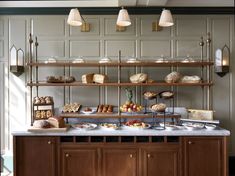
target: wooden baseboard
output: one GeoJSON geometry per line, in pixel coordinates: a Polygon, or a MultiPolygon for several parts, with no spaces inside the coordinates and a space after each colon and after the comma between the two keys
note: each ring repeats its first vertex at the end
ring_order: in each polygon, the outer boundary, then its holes
{"type": "Polygon", "coordinates": [[[235,164],[235,156],[230,156],[229,159],[229,175],[232,175],[230,176],[235,175],[235,166],[234,168],[235,164]]]}

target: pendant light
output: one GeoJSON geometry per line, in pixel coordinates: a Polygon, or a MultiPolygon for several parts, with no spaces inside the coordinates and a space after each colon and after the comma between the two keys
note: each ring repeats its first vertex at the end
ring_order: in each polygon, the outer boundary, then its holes
{"type": "Polygon", "coordinates": [[[82,18],[78,9],[76,8],[72,9],[71,8],[68,18],[67,23],[72,26],[81,26],[82,24],[82,18]]]}
{"type": "Polygon", "coordinates": [[[161,14],[159,22],[159,26],[165,27],[169,27],[174,25],[174,24],[171,12],[172,11],[165,9],[164,8],[161,14]]]}
{"type": "Polygon", "coordinates": [[[131,25],[131,21],[127,10],[122,7],[122,8],[119,12],[116,24],[119,26],[127,26],[131,25]]]}

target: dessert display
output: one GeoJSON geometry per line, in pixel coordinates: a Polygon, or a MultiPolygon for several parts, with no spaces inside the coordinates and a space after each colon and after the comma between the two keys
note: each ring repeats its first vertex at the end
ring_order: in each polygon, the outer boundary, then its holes
{"type": "Polygon", "coordinates": [[[172,72],[165,77],[165,81],[168,83],[176,83],[180,81],[181,77],[182,77],[180,73],[173,71],[175,72],[172,72]]]}
{"type": "Polygon", "coordinates": [[[130,82],[133,83],[143,83],[147,81],[148,77],[148,75],[144,73],[137,73],[139,74],[135,74],[130,77],[130,82]]]}
{"type": "Polygon", "coordinates": [[[160,98],[168,99],[173,98],[174,94],[172,91],[164,91],[160,93],[159,94],[160,98]]]}
{"type": "Polygon", "coordinates": [[[50,123],[46,120],[35,120],[33,124],[33,127],[36,128],[50,128],[51,127],[50,123]]]}
{"type": "Polygon", "coordinates": [[[133,95],[132,90],[126,89],[125,88],[127,100],[121,107],[120,105],[120,111],[122,112],[129,113],[136,112],[140,112],[142,110],[142,106],[137,104],[132,101],[133,95]]]}
{"type": "Polygon", "coordinates": [[[44,104],[52,104],[53,102],[53,97],[49,96],[44,96],[46,97],[34,97],[33,102],[33,104],[37,105],[44,104]]]}
{"type": "Polygon", "coordinates": [[[117,130],[119,128],[117,124],[111,123],[104,123],[100,124],[100,126],[103,130],[104,129],[117,130]]]}
{"type": "Polygon", "coordinates": [[[48,118],[53,116],[52,110],[51,109],[49,110],[36,110],[34,111],[35,115],[35,118],[38,119],[43,119],[48,118]]]}
{"type": "Polygon", "coordinates": [[[100,58],[99,63],[111,63],[111,59],[107,57],[101,59],[100,58]]]}
{"type": "Polygon", "coordinates": [[[149,100],[153,99],[157,97],[157,93],[150,91],[148,91],[143,94],[145,99],[149,99],[149,100]]]}
{"type": "Polygon", "coordinates": [[[97,109],[97,113],[113,113],[113,105],[106,105],[100,104],[102,105],[98,105],[97,109]]]}
{"type": "Polygon", "coordinates": [[[139,120],[131,120],[127,122],[124,124],[127,128],[128,127],[135,129],[146,129],[151,127],[151,125],[146,123],[139,120]]]}
{"type": "Polygon", "coordinates": [[[199,76],[193,75],[195,76],[183,76],[181,80],[182,83],[200,83],[201,82],[201,78],[199,76]]]}
{"type": "Polygon", "coordinates": [[[156,103],[158,104],[154,104],[151,106],[151,110],[155,112],[164,112],[166,108],[166,104],[162,103],[156,103]]]}
{"type": "Polygon", "coordinates": [[[76,129],[83,130],[81,129],[86,130],[92,130],[98,127],[97,126],[97,125],[93,123],[80,123],[76,124],[72,124],[71,126],[76,129]]]}
{"type": "Polygon", "coordinates": [[[48,121],[50,123],[51,127],[56,128],[64,128],[65,127],[65,123],[64,118],[56,116],[48,118],[47,122],[48,121]]]}
{"type": "Polygon", "coordinates": [[[71,83],[75,81],[75,77],[71,76],[67,77],[69,76],[48,76],[47,78],[47,82],[50,83],[71,83]]]}
{"type": "Polygon", "coordinates": [[[93,79],[94,73],[92,73],[88,74],[82,75],[82,83],[86,83],[85,84],[89,83],[93,83],[93,79]]]}
{"type": "Polygon", "coordinates": [[[93,82],[96,83],[103,84],[101,83],[106,83],[108,80],[108,76],[107,75],[99,74],[94,74],[93,78],[93,82]]]}
{"type": "Polygon", "coordinates": [[[62,112],[65,113],[75,113],[79,112],[79,110],[81,106],[80,104],[76,103],[72,103],[70,104],[66,104],[63,108],[62,112]]]}

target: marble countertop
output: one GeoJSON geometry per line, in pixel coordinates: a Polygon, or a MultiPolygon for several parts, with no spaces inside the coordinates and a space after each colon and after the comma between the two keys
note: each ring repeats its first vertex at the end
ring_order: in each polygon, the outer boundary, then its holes
{"type": "Polygon", "coordinates": [[[71,128],[66,132],[50,132],[46,131],[40,132],[28,132],[27,130],[23,130],[13,131],[12,134],[14,136],[230,136],[230,131],[227,130],[222,128],[217,128],[214,130],[209,130],[205,129],[195,130],[191,131],[186,129],[168,130],[164,130],[146,129],[142,130],[138,129],[130,129],[110,130],[101,129],[89,130],[79,130],[71,128]]]}

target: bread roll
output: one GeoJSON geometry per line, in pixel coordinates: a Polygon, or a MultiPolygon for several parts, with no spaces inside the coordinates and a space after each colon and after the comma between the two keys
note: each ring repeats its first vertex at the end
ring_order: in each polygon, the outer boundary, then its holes
{"type": "Polygon", "coordinates": [[[95,74],[92,73],[90,74],[88,74],[82,75],[82,83],[86,83],[85,84],[89,83],[93,83],[93,75],[95,74]]]}
{"type": "Polygon", "coordinates": [[[177,72],[172,72],[165,77],[165,81],[168,83],[175,83],[179,82],[181,78],[181,74],[177,72]]]}
{"type": "Polygon", "coordinates": [[[100,74],[94,74],[93,78],[93,82],[101,84],[107,82],[108,81],[108,77],[106,75],[100,74]]]}
{"type": "Polygon", "coordinates": [[[147,81],[148,77],[147,74],[143,73],[139,73],[139,74],[132,75],[130,78],[130,81],[133,83],[142,83],[146,81],[147,81]]]}

